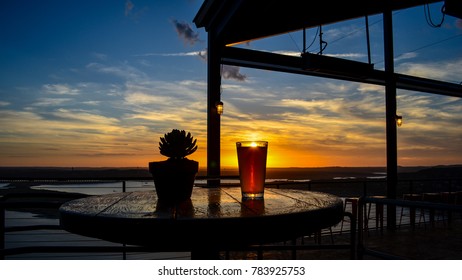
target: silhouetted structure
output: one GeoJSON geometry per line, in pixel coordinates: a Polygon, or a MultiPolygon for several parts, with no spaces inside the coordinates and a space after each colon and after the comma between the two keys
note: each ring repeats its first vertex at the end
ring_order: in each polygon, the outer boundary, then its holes
{"type": "MultiPolygon", "coordinates": [[[[443,1],[433,0],[390,0],[372,1],[362,0],[340,1],[303,1],[287,0],[283,1],[273,0],[265,1],[205,0],[193,21],[199,29],[204,27],[208,33],[208,87],[207,91],[208,101],[208,116],[207,155],[208,177],[220,177],[220,117],[215,106],[220,100],[220,65],[223,64],[269,70],[380,85],[385,87],[386,103],[387,169],[387,198],[396,199],[397,170],[396,92],[396,88],[451,96],[462,97],[462,85],[395,73],[394,68],[392,11],[443,1]],[[267,52],[235,48],[235,44],[303,29],[361,17],[365,17],[377,14],[383,14],[384,53],[385,71],[374,70],[372,63],[366,63],[329,57],[303,52],[300,57],[295,57],[267,52]]],[[[457,0],[446,0],[450,15],[461,15],[461,6],[457,0]]],[[[388,207],[388,227],[393,229],[396,222],[394,207],[388,207]]]]}

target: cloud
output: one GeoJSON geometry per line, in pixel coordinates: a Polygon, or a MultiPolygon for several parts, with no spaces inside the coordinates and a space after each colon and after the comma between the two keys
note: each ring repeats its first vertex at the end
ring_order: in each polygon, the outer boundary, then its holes
{"type": "Polygon", "coordinates": [[[142,92],[132,92],[125,95],[125,100],[128,104],[139,105],[150,105],[165,104],[169,104],[173,101],[171,97],[169,96],[147,94],[142,92]]]}
{"type": "Polygon", "coordinates": [[[0,102],[0,107],[2,107],[10,105],[10,103],[9,102],[1,101],[0,102]]]}
{"type": "Polygon", "coordinates": [[[183,127],[186,123],[189,129],[199,131],[205,130],[206,126],[200,118],[191,118],[191,116],[196,116],[205,115],[206,106],[205,85],[201,87],[200,93],[192,89],[188,89],[187,86],[183,86],[173,83],[156,83],[152,82],[150,88],[145,89],[137,88],[138,91],[132,92],[129,88],[124,101],[123,107],[124,113],[123,118],[126,122],[131,121],[136,124],[141,124],[159,130],[171,129],[173,127],[183,127]]]}
{"type": "Polygon", "coordinates": [[[123,123],[128,124],[140,125],[149,127],[151,133],[162,134],[173,128],[179,128],[183,127],[196,135],[201,136],[205,139],[206,129],[206,81],[183,80],[171,81],[161,81],[152,79],[148,79],[142,82],[131,83],[131,82],[126,83],[126,87],[123,102],[119,103],[120,109],[123,111],[122,118],[123,123]]]}
{"type": "Polygon", "coordinates": [[[186,22],[181,22],[175,19],[172,21],[175,27],[177,33],[179,37],[183,40],[185,44],[190,44],[191,46],[200,41],[199,38],[199,34],[196,32],[194,32],[190,25],[186,22]]]}
{"type": "Polygon", "coordinates": [[[117,125],[120,121],[117,119],[108,117],[92,113],[88,111],[77,109],[71,109],[73,110],[65,109],[58,109],[50,114],[61,119],[67,120],[71,122],[85,123],[89,123],[101,125],[117,125]]]}
{"type": "Polygon", "coordinates": [[[46,84],[42,86],[43,91],[47,94],[62,95],[76,95],[80,94],[80,93],[79,89],[73,88],[72,88],[67,84],[46,84]]]}
{"type": "Polygon", "coordinates": [[[382,93],[384,92],[384,88],[383,86],[371,84],[362,83],[360,84],[359,84],[358,88],[357,88],[359,92],[364,93],[382,93]]]}
{"type": "Polygon", "coordinates": [[[238,81],[245,81],[247,78],[247,76],[241,73],[240,72],[240,67],[236,66],[227,65],[223,65],[222,70],[222,77],[225,79],[230,79],[238,81]]]}
{"type": "Polygon", "coordinates": [[[93,106],[97,106],[101,104],[101,101],[93,101],[89,100],[91,101],[85,101],[81,102],[82,104],[87,105],[93,106]]]}
{"type": "Polygon", "coordinates": [[[118,119],[87,111],[78,109],[57,109],[46,113],[10,111],[0,111],[1,120],[0,121],[0,130],[2,138],[9,137],[19,137],[25,142],[43,141],[51,146],[55,143],[54,137],[59,143],[59,141],[67,138],[69,146],[71,143],[99,141],[104,138],[110,137],[110,133],[118,134],[125,129],[118,119]],[[10,126],[3,125],[10,124],[10,126]],[[22,138],[27,135],[28,137],[22,138]]]}
{"type": "Polygon", "coordinates": [[[114,162],[114,156],[127,154],[126,160],[146,157],[152,148],[149,141],[139,141],[151,137],[151,132],[145,127],[138,125],[129,125],[122,123],[117,119],[87,111],[74,109],[59,109],[48,113],[24,112],[8,110],[0,110],[0,139],[1,143],[0,150],[1,157],[9,160],[10,164],[20,164],[25,160],[39,160],[41,164],[48,165],[71,166],[82,164],[82,157],[91,157],[90,166],[105,166],[114,162]],[[106,157],[106,163],[102,162],[106,157]]]}
{"type": "Polygon", "coordinates": [[[127,64],[113,65],[107,65],[93,62],[86,65],[86,68],[93,70],[100,73],[113,75],[126,80],[142,80],[146,78],[146,74],[138,69],[127,64]]]}
{"type": "Polygon", "coordinates": [[[339,58],[362,58],[366,57],[366,55],[362,53],[346,53],[330,54],[326,53],[325,55],[327,56],[339,58]]]}
{"type": "Polygon", "coordinates": [[[323,39],[329,43],[334,43],[340,40],[345,39],[354,39],[363,35],[364,28],[359,26],[358,24],[352,24],[348,25],[336,26],[333,28],[323,29],[324,38],[323,39]]]}
{"type": "Polygon", "coordinates": [[[281,99],[281,106],[296,108],[300,108],[304,109],[308,113],[312,114],[329,115],[337,115],[344,112],[344,104],[345,100],[342,98],[334,98],[336,99],[322,100],[314,100],[292,99],[281,99]]]}
{"type": "Polygon", "coordinates": [[[395,58],[394,61],[397,62],[403,60],[415,58],[418,56],[418,53],[414,52],[406,52],[408,53],[404,53],[395,58]]]}
{"type": "Polygon", "coordinates": [[[459,128],[462,118],[460,114],[462,107],[462,100],[459,98],[407,91],[402,91],[398,97],[398,107],[399,113],[403,115],[403,125],[400,129],[398,134],[399,148],[404,162],[414,162],[418,161],[428,165],[428,162],[432,162],[443,159],[448,162],[454,163],[460,160],[461,152],[459,143],[462,138],[462,134],[459,128]]]}
{"type": "Polygon", "coordinates": [[[114,99],[117,94],[114,94],[121,89],[114,84],[109,85],[92,82],[78,82],[73,84],[46,84],[41,87],[40,91],[41,95],[35,99],[30,99],[28,105],[35,107],[76,107],[81,105],[92,106],[100,105],[104,99],[107,103],[110,99],[114,99]]]}
{"type": "Polygon", "coordinates": [[[41,107],[60,106],[64,104],[71,103],[72,103],[73,99],[69,98],[39,98],[37,101],[31,104],[33,106],[41,107]]]}
{"type": "Polygon", "coordinates": [[[131,13],[134,7],[134,5],[132,1],[128,0],[126,0],[125,5],[125,16],[129,16],[131,13]]]}
{"type": "Polygon", "coordinates": [[[453,60],[443,61],[428,63],[403,63],[398,65],[397,68],[398,72],[410,75],[427,78],[440,80],[444,80],[453,82],[458,83],[462,82],[462,59],[459,59],[453,60]]]}
{"type": "MultiPolygon", "coordinates": [[[[347,58],[362,58],[366,56],[365,54],[361,53],[348,53],[330,54],[326,53],[325,55],[330,57],[347,58]]],[[[279,51],[270,51],[273,53],[290,56],[294,56],[298,57],[302,54],[301,53],[296,51],[278,50],[279,51]]]]}
{"type": "Polygon", "coordinates": [[[151,123],[163,123],[165,124],[174,122],[178,123],[182,123],[186,120],[180,116],[180,115],[176,113],[158,112],[153,112],[145,111],[147,112],[143,112],[131,114],[125,116],[129,119],[147,120],[151,123]]]}
{"type": "Polygon", "coordinates": [[[300,56],[301,54],[301,52],[292,51],[288,50],[279,50],[275,51],[268,51],[276,54],[278,54],[290,56],[300,56]]]}
{"type": "Polygon", "coordinates": [[[146,6],[140,9],[139,8],[135,8],[135,4],[130,0],[126,0],[125,2],[125,6],[124,11],[125,16],[135,21],[135,22],[150,8],[146,7],[146,6]]]}
{"type": "Polygon", "coordinates": [[[108,55],[103,53],[99,53],[95,52],[94,54],[93,52],[93,56],[98,59],[103,61],[107,60],[108,56],[108,55]]]}

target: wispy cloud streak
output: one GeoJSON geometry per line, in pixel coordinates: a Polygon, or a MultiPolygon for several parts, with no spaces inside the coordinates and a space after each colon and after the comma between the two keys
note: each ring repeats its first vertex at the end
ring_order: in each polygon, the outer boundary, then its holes
{"type": "Polygon", "coordinates": [[[135,55],[133,56],[142,57],[156,56],[169,57],[183,57],[196,56],[200,56],[198,57],[204,56],[205,53],[206,55],[206,51],[204,50],[202,51],[194,51],[188,52],[170,53],[149,53],[137,55],[135,55]]]}

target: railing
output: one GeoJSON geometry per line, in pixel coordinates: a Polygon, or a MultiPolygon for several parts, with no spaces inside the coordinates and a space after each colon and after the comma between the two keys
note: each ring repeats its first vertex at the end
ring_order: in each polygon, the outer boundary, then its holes
{"type": "MultiPolygon", "coordinates": [[[[456,204],[457,202],[453,204],[447,203],[437,203],[422,201],[418,201],[400,200],[383,198],[365,197],[361,197],[358,202],[358,242],[357,253],[359,259],[363,259],[365,255],[368,255],[384,259],[400,259],[401,257],[387,252],[371,249],[366,246],[364,242],[365,230],[364,212],[367,204],[373,204],[383,206],[390,206],[414,209],[419,209],[422,211],[427,210],[432,213],[438,210],[448,214],[448,218],[447,222],[451,224],[452,212],[457,212],[462,213],[462,204],[456,204]]],[[[411,225],[414,229],[414,224],[411,225]]],[[[415,213],[411,214],[415,216],[415,213]]]]}
{"type": "MultiPolygon", "coordinates": [[[[353,196],[362,196],[385,195],[387,186],[386,179],[341,179],[339,180],[276,180],[265,183],[267,187],[284,188],[301,188],[318,191],[325,191],[329,187],[335,187],[334,194],[342,197],[353,196]]],[[[126,183],[130,181],[153,182],[152,176],[114,177],[101,176],[90,178],[66,176],[41,178],[24,176],[20,178],[0,178],[0,183],[45,183],[58,184],[120,182],[122,192],[126,191],[126,183]]],[[[432,191],[437,192],[449,192],[462,191],[462,177],[457,178],[411,179],[398,180],[397,189],[397,197],[401,197],[404,193],[420,193],[432,191]]],[[[197,176],[195,181],[216,181],[217,179],[226,180],[234,180],[238,181],[239,176],[222,176],[219,178],[213,178],[205,176],[197,176]]],[[[238,186],[238,183],[230,183],[225,186],[238,186]]],[[[207,184],[197,184],[205,187],[207,184]]]]}
{"type": "MultiPolygon", "coordinates": [[[[343,197],[353,196],[357,197],[369,195],[382,195],[386,193],[386,181],[379,179],[362,180],[354,179],[349,180],[330,180],[308,181],[273,181],[266,184],[267,188],[298,188],[316,191],[325,191],[343,197]]],[[[126,258],[128,252],[153,252],[150,249],[135,247],[110,244],[101,246],[100,245],[62,246],[29,246],[29,248],[4,248],[5,240],[4,234],[0,235],[0,248],[5,255],[12,255],[21,254],[29,252],[85,252],[89,253],[100,252],[117,252],[122,254],[122,258],[126,258]]],[[[119,191],[123,192],[130,191],[126,184],[131,181],[142,182],[152,182],[152,177],[143,177],[138,176],[136,177],[68,178],[34,178],[0,179],[0,183],[23,184],[21,183],[34,184],[44,183],[63,186],[67,184],[86,183],[120,183],[120,187],[119,191]]],[[[414,193],[422,190],[443,191],[460,191],[462,187],[462,179],[455,178],[440,180],[410,180],[400,181],[398,185],[400,188],[398,193],[414,193]]],[[[12,204],[4,204],[0,212],[0,231],[4,233],[13,231],[16,228],[5,229],[5,208],[15,206],[12,204]]],[[[351,222],[352,227],[344,229],[338,227],[328,230],[324,230],[321,234],[342,234],[343,230],[356,232],[356,221],[351,222]]],[[[31,201],[17,202],[16,206],[26,206],[30,208],[39,205],[33,205],[31,201]]],[[[47,192],[43,194],[49,197],[58,197],[64,195],[51,192],[47,192]]],[[[237,176],[220,177],[220,179],[227,179],[238,180],[237,176]]],[[[293,249],[309,248],[309,246],[295,245],[293,249]]],[[[261,248],[272,249],[282,249],[274,245],[261,248]]],[[[364,219],[360,219],[358,224],[364,228],[364,219]]],[[[205,181],[211,178],[203,177],[199,177],[196,179],[205,181]]],[[[67,194],[69,200],[78,196],[67,194]]],[[[363,213],[358,213],[357,218],[364,218],[363,213]]],[[[231,187],[233,186],[238,187],[238,183],[225,185],[231,187]]],[[[373,202],[373,198],[369,198],[363,201],[373,202]]],[[[55,229],[60,226],[54,225],[48,229],[55,229]]],[[[15,194],[9,194],[10,198],[15,196],[15,194]]],[[[51,207],[57,209],[57,204],[51,207]]],[[[99,240],[92,241],[101,244],[99,240]]],[[[351,212],[351,209],[346,209],[347,212],[351,212]]],[[[326,244],[324,247],[333,247],[326,244]]],[[[358,207],[363,211],[363,207],[358,207]]],[[[33,226],[28,229],[34,229],[33,226]]],[[[20,195],[16,198],[20,199],[20,195]]]]}

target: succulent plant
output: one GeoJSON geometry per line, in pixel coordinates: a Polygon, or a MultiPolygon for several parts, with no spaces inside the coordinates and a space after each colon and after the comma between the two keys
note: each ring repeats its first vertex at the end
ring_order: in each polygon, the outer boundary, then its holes
{"type": "Polygon", "coordinates": [[[190,132],[187,133],[183,130],[174,129],[170,132],[165,134],[164,137],[160,137],[159,148],[161,154],[171,159],[182,159],[189,155],[193,153],[198,149],[196,144],[197,140],[193,138],[190,132]]]}

